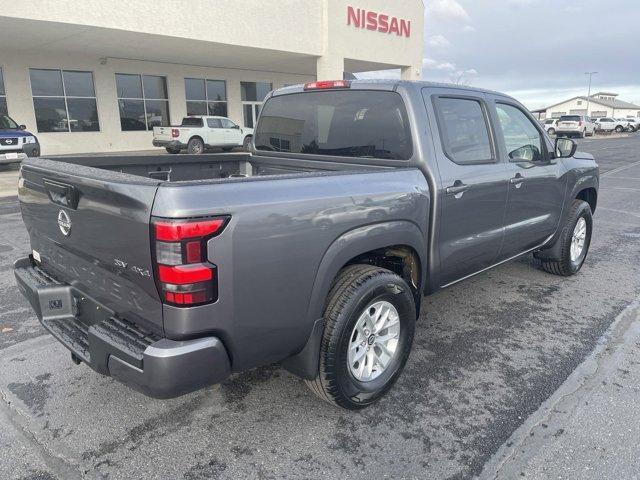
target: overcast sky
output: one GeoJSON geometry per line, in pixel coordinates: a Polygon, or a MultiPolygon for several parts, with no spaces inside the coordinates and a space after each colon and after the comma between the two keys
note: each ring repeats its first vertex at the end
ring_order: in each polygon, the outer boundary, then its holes
{"type": "Polygon", "coordinates": [[[593,76],[592,93],[603,90],[618,92],[620,99],[640,104],[640,0],[424,0],[426,5],[423,79],[430,80],[463,83],[504,92],[514,96],[530,108],[540,108],[577,95],[587,95],[587,71],[599,71],[593,76]]]}

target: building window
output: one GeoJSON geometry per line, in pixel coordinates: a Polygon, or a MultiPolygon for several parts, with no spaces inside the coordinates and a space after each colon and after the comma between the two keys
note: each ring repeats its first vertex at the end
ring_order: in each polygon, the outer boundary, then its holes
{"type": "Polygon", "coordinates": [[[187,109],[187,115],[200,115],[227,116],[227,107],[226,84],[224,80],[215,80],[191,78],[185,78],[186,105],[187,109]]]}
{"type": "Polygon", "coordinates": [[[580,100],[578,100],[577,103],[578,106],[581,106],[582,105],[582,101],[580,100]]]}
{"type": "Polygon", "coordinates": [[[29,69],[32,94],[38,132],[83,132],[100,130],[94,85],[92,72],[54,69],[29,69]]]}
{"type": "Polygon", "coordinates": [[[241,82],[241,97],[243,109],[243,114],[244,126],[252,129],[255,125],[261,109],[264,98],[272,89],[272,84],[265,82],[241,82]]]}
{"type": "Polygon", "coordinates": [[[4,85],[3,74],[1,67],[0,70],[0,115],[8,115],[7,103],[6,102],[6,94],[4,85]]]}
{"type": "Polygon", "coordinates": [[[156,126],[168,126],[170,122],[169,113],[168,91],[165,77],[161,76],[130,74],[116,74],[116,81],[118,104],[122,131],[138,131],[151,130],[156,126]]]}

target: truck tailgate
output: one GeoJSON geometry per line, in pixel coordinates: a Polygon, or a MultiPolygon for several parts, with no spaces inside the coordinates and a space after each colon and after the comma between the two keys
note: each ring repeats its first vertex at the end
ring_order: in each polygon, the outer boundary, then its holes
{"type": "Polygon", "coordinates": [[[162,306],[154,281],[149,230],[150,214],[158,184],[155,180],[61,162],[40,159],[24,162],[19,183],[19,197],[23,219],[29,234],[35,260],[39,261],[42,269],[60,281],[68,283],[122,317],[131,320],[159,333],[163,333],[162,306]]]}
{"type": "Polygon", "coordinates": [[[172,127],[153,127],[153,137],[158,140],[166,141],[170,141],[173,139],[172,136],[171,131],[172,133],[172,127]]]}

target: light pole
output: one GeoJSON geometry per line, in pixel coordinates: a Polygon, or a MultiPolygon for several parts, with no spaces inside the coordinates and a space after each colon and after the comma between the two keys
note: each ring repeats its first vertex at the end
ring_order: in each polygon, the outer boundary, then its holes
{"type": "Polygon", "coordinates": [[[591,85],[592,75],[594,75],[598,73],[599,72],[594,71],[592,72],[585,72],[585,75],[588,75],[589,79],[588,84],[588,91],[587,102],[586,115],[589,116],[590,96],[591,85]]]}

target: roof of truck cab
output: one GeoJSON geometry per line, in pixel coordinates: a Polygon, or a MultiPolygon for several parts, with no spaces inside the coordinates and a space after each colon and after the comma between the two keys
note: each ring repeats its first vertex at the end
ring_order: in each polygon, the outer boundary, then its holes
{"type": "MultiPolygon", "coordinates": [[[[500,92],[474,87],[456,84],[452,84],[426,81],[420,81],[389,79],[358,79],[350,81],[351,88],[361,88],[372,87],[383,90],[394,90],[401,86],[409,88],[445,88],[471,92],[478,92],[512,98],[508,95],[500,92]]],[[[305,84],[297,84],[278,88],[271,93],[275,96],[283,94],[299,92],[303,90],[305,84]]]]}

